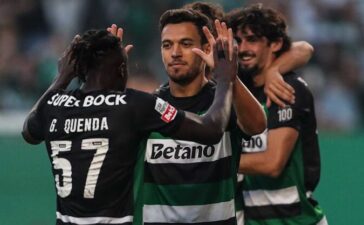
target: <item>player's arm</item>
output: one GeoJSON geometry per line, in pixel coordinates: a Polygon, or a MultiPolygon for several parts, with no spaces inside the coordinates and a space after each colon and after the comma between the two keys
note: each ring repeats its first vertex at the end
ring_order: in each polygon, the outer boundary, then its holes
{"type": "Polygon", "coordinates": [[[299,136],[299,132],[302,128],[309,112],[312,99],[305,84],[301,78],[290,78],[285,80],[294,88],[297,98],[294,104],[287,105],[284,109],[275,104],[273,104],[268,110],[268,121],[267,144],[266,150],[262,152],[255,152],[243,154],[240,157],[239,172],[246,174],[259,175],[264,175],[274,177],[279,176],[285,167],[291,155],[299,136]]]}
{"type": "Polygon", "coordinates": [[[22,137],[23,135],[24,140],[30,144],[39,144],[39,143],[44,140],[40,136],[36,137],[35,133],[39,133],[41,130],[41,125],[39,121],[39,114],[38,116],[39,111],[39,107],[46,97],[51,91],[55,90],[58,85],[56,79],[52,84],[46,91],[38,100],[34,106],[32,108],[25,119],[24,123],[23,124],[22,137]]]}
{"type": "Polygon", "coordinates": [[[263,109],[260,104],[243,83],[237,78],[235,81],[233,91],[233,103],[234,109],[236,113],[237,118],[237,122],[239,126],[245,133],[249,135],[253,135],[261,133],[266,129],[267,125],[266,117],[263,109]]]}
{"type": "Polygon", "coordinates": [[[190,140],[204,144],[214,144],[220,141],[230,118],[232,98],[232,94],[233,84],[236,77],[237,69],[237,47],[229,48],[229,43],[225,40],[218,39],[214,45],[213,49],[214,51],[214,61],[215,67],[213,73],[217,82],[216,90],[214,100],[210,108],[204,115],[200,116],[185,111],[185,118],[177,130],[173,135],[173,138],[190,140]],[[231,58],[229,57],[231,52],[231,58]]]}
{"type": "Polygon", "coordinates": [[[39,111],[39,107],[44,100],[47,95],[52,91],[58,89],[65,89],[74,77],[73,68],[73,64],[70,59],[70,52],[72,44],[79,40],[79,35],[76,35],[71,44],[65,51],[63,55],[59,60],[58,65],[58,74],[50,86],[45,92],[38,100],[32,108],[28,114],[24,122],[23,126],[22,135],[25,141],[31,144],[39,144],[43,139],[39,137],[35,137],[34,133],[39,133],[40,129],[39,114],[38,116],[39,111]]]}
{"type": "MultiPolygon", "coordinates": [[[[260,104],[243,83],[237,78],[234,83],[233,90],[233,103],[234,109],[236,113],[237,119],[237,123],[244,132],[249,135],[253,135],[261,133],[266,129],[267,125],[266,117],[263,109],[260,104]]],[[[234,41],[232,31],[229,33],[225,23],[220,26],[216,26],[218,35],[227,37],[229,42],[231,42],[230,46],[233,46],[232,42],[234,41]]]]}
{"type": "Polygon", "coordinates": [[[298,137],[298,132],[296,129],[289,127],[282,127],[274,129],[268,131],[268,138],[267,143],[268,143],[266,151],[262,152],[241,154],[239,166],[239,172],[244,174],[253,175],[263,175],[273,177],[278,177],[284,169],[293,149],[298,137]]]}
{"type": "Polygon", "coordinates": [[[284,107],[285,105],[284,101],[288,102],[293,103],[295,99],[294,93],[294,89],[282,79],[282,74],[292,71],[304,65],[308,62],[312,55],[314,50],[312,46],[308,43],[304,41],[300,41],[298,42],[293,42],[291,48],[286,52],[281,55],[273,62],[271,66],[267,68],[264,72],[266,78],[264,90],[268,98],[267,106],[269,107],[271,105],[271,101],[275,102],[278,106],[284,107]]]}
{"type": "Polygon", "coordinates": [[[69,82],[68,82],[59,76],[58,75],[50,86],[45,92],[38,100],[34,106],[32,108],[25,119],[23,126],[22,135],[25,141],[29,143],[30,144],[39,144],[42,140],[43,142],[42,138],[37,137],[33,134],[35,133],[39,133],[40,129],[41,130],[40,126],[39,115],[38,116],[39,111],[39,107],[49,93],[54,90],[59,89],[63,89],[67,87],[69,82]]]}

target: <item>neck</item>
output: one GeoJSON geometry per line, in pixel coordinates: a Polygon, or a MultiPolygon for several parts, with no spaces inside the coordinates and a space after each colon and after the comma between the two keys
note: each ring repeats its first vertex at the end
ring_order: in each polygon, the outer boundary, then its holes
{"type": "Polygon", "coordinates": [[[255,87],[259,87],[265,85],[266,71],[268,71],[268,69],[272,64],[275,59],[275,58],[274,54],[270,54],[272,55],[268,58],[267,62],[261,70],[257,75],[253,77],[254,85],[255,87]]]}
{"type": "Polygon", "coordinates": [[[100,90],[112,90],[119,91],[124,90],[125,87],[120,87],[122,86],[120,82],[120,81],[115,78],[103,76],[105,74],[95,73],[91,74],[89,73],[84,84],[82,85],[81,89],[85,92],[95,91],[100,90]]]}
{"type": "Polygon", "coordinates": [[[198,75],[193,81],[187,84],[182,85],[175,82],[171,80],[169,80],[170,91],[173,97],[190,97],[195,95],[198,94],[198,93],[208,81],[203,72],[202,74],[198,75]]]}
{"type": "Polygon", "coordinates": [[[81,89],[85,92],[95,91],[98,90],[103,89],[101,83],[100,84],[99,79],[86,79],[85,83],[82,85],[81,89]]]}

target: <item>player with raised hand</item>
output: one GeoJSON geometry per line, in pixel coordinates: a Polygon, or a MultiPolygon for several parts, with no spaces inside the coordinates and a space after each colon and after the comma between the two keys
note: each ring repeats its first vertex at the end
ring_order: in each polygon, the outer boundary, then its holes
{"type": "Polygon", "coordinates": [[[125,88],[128,75],[126,53],[119,38],[104,30],[91,30],[75,38],[60,60],[59,67],[59,74],[46,92],[38,101],[25,120],[22,135],[27,142],[35,144],[45,141],[54,176],[57,195],[57,225],[79,225],[84,224],[97,225],[114,224],[133,224],[133,174],[140,144],[153,131],[157,131],[164,135],[179,139],[199,142],[209,145],[219,142],[226,128],[230,113],[232,97],[232,86],[237,72],[236,49],[233,57],[235,61],[229,60],[227,52],[224,48],[226,41],[217,41],[215,48],[220,55],[214,57],[216,66],[216,95],[210,107],[204,115],[199,116],[190,112],[178,110],[160,98],[135,90],[125,88]],[[83,82],[82,87],[66,92],[65,88],[75,76],[83,82]]]}
{"type": "MultiPolygon", "coordinates": [[[[207,224],[235,224],[234,187],[236,174],[237,156],[241,153],[237,142],[242,132],[237,121],[253,134],[265,130],[265,117],[257,101],[255,106],[247,106],[246,111],[257,109],[255,117],[241,120],[241,115],[231,114],[229,125],[219,143],[214,145],[207,145],[197,142],[187,142],[155,132],[152,133],[141,147],[146,153],[139,156],[138,166],[136,170],[136,205],[135,224],[163,224],[167,223],[188,224],[194,223],[207,224]],[[252,119],[254,127],[248,128],[252,119]],[[196,193],[200,193],[197,198],[192,198],[196,193]]],[[[228,28],[223,32],[221,23],[216,24],[221,27],[221,35],[226,34],[225,38],[218,38],[214,43],[209,44],[202,28],[205,26],[211,29],[209,19],[200,13],[189,9],[173,9],[165,12],[160,18],[161,44],[162,59],[169,78],[168,83],[162,86],[155,94],[177,108],[200,114],[204,114],[217,94],[215,82],[207,79],[205,72],[206,63],[193,49],[199,48],[211,57],[218,52],[212,47],[217,40],[226,44],[221,45],[225,51],[232,52],[233,36],[228,37],[228,28]]]]}

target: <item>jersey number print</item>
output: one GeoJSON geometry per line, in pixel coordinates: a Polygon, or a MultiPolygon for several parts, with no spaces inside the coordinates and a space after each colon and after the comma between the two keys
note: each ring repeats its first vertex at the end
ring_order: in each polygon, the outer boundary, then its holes
{"type": "MultiPolygon", "coordinates": [[[[84,188],[83,198],[94,198],[94,194],[99,174],[106,154],[109,149],[109,143],[108,139],[104,138],[94,138],[92,139],[86,139],[82,140],[81,146],[81,150],[96,150],[92,161],[88,170],[86,181],[84,188]]],[[[50,141],[52,152],[52,163],[55,170],[60,170],[62,171],[60,175],[59,174],[55,175],[55,180],[57,189],[57,193],[60,197],[64,198],[70,195],[72,188],[72,166],[69,160],[59,157],[58,156],[60,152],[64,152],[71,151],[72,143],[71,141],[64,140],[60,141],[50,141]]]]}
{"type": "Polygon", "coordinates": [[[292,119],[292,108],[283,108],[285,109],[281,109],[278,111],[279,117],[279,122],[281,122],[288,121],[292,119]]]}

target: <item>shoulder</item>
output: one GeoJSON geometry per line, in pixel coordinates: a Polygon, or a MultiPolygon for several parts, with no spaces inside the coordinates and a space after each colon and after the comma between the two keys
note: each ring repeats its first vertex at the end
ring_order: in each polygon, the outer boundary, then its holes
{"type": "MultiPolygon", "coordinates": [[[[294,88],[296,95],[305,95],[312,96],[311,92],[307,83],[300,75],[295,72],[290,72],[288,73],[283,75],[285,82],[286,82],[294,88]]],[[[299,98],[303,96],[296,96],[297,99],[297,97],[299,98]]]]}
{"type": "Polygon", "coordinates": [[[203,91],[211,94],[214,94],[216,90],[216,85],[217,85],[216,81],[213,80],[209,80],[207,84],[203,87],[203,91]]]}
{"type": "Polygon", "coordinates": [[[157,98],[153,95],[139,90],[133,89],[128,89],[130,88],[126,89],[125,88],[124,94],[126,95],[126,99],[132,99],[134,103],[141,103],[142,105],[142,102],[137,102],[140,101],[141,101],[149,99],[153,99],[157,98]]]}
{"type": "Polygon", "coordinates": [[[298,74],[291,72],[283,76],[285,81],[294,88],[295,92],[295,99],[294,103],[287,103],[283,109],[274,103],[268,109],[268,128],[271,129],[279,127],[292,127],[299,130],[308,112],[313,112],[313,97],[310,91],[306,82],[298,74]]]}
{"type": "Polygon", "coordinates": [[[169,83],[167,82],[163,84],[158,87],[153,94],[156,96],[160,97],[164,97],[165,96],[170,95],[170,90],[169,83]]]}
{"type": "Polygon", "coordinates": [[[71,95],[72,95],[74,91],[66,91],[62,89],[55,89],[50,91],[49,91],[40,103],[40,105],[50,105],[56,102],[59,102],[63,99],[61,99],[64,94],[71,95]]]}
{"type": "Polygon", "coordinates": [[[293,85],[294,89],[295,87],[300,88],[308,88],[308,84],[307,83],[298,73],[294,72],[290,72],[285,74],[284,73],[283,77],[285,81],[286,82],[291,85],[293,85]]]}
{"type": "Polygon", "coordinates": [[[217,84],[215,80],[209,80],[206,86],[211,89],[216,89],[216,86],[217,84]]]}

